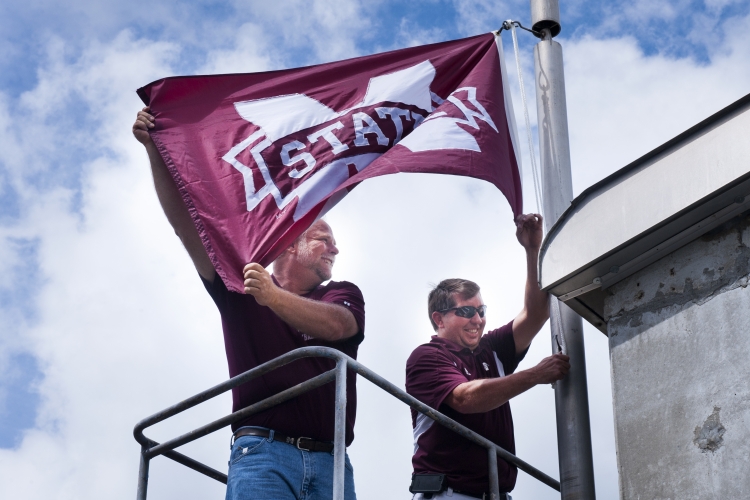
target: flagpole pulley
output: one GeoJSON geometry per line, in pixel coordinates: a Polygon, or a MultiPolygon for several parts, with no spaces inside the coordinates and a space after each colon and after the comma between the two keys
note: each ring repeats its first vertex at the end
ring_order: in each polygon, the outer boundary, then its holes
{"type": "Polygon", "coordinates": [[[546,0],[544,1],[531,1],[531,7],[532,29],[539,38],[543,38],[542,34],[545,30],[549,30],[550,35],[552,38],[558,35],[561,31],[559,5],[558,0],[546,0]]]}

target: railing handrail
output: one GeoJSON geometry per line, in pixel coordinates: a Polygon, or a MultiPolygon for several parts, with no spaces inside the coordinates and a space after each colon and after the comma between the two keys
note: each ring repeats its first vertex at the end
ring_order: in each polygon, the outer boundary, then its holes
{"type": "Polygon", "coordinates": [[[334,467],[334,480],[339,474],[343,484],[343,471],[344,415],[346,403],[345,381],[347,367],[378,387],[429,418],[488,450],[491,493],[498,494],[496,459],[498,455],[524,472],[560,492],[560,483],[496,444],[423,403],[347,355],[333,348],[320,346],[297,348],[152,415],[140,421],[133,430],[134,438],[142,446],[138,493],[139,500],[145,500],[150,459],[159,455],[163,455],[221,482],[227,483],[226,475],[175,451],[174,449],[252,415],[294,398],[303,393],[336,380],[336,423],[335,455],[340,455],[342,467],[334,467]],[[160,444],[143,435],[145,429],[249,381],[264,375],[293,361],[308,357],[325,357],[336,361],[336,367],[299,384],[187,433],[160,444]]]}

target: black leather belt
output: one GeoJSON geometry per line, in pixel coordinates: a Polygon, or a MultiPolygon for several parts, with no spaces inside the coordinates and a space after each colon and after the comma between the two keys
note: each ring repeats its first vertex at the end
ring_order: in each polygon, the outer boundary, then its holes
{"type": "MultiPolygon", "coordinates": [[[[491,495],[488,493],[479,494],[460,491],[454,489],[453,492],[470,497],[485,500],[491,499],[491,495]]],[[[508,500],[511,496],[507,493],[500,492],[499,495],[499,500],[508,500]]]]}
{"type": "MultiPolygon", "coordinates": [[[[305,437],[301,437],[295,438],[287,436],[275,431],[273,433],[273,440],[280,441],[292,445],[303,451],[324,452],[331,453],[334,448],[334,444],[330,442],[317,441],[313,439],[305,437]]],[[[249,427],[237,430],[233,435],[233,442],[240,437],[247,436],[257,436],[267,438],[271,438],[271,430],[260,428],[249,427]]]]}

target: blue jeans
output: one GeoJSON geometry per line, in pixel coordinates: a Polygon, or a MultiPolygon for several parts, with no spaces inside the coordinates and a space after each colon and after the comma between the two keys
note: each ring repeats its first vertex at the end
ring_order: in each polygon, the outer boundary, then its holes
{"type": "MultiPolygon", "coordinates": [[[[290,444],[273,440],[273,432],[269,438],[254,436],[244,436],[235,440],[231,450],[226,496],[226,500],[331,500],[333,484],[333,457],[332,453],[303,451],[290,444]]],[[[345,465],[345,500],[356,500],[353,477],[353,470],[347,454],[345,465]]]]}

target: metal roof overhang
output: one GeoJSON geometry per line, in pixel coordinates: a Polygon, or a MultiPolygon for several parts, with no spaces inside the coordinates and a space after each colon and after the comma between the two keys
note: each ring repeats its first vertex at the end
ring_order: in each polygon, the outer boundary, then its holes
{"type": "Polygon", "coordinates": [[[604,315],[604,295],[607,288],[681,247],[728,220],[750,209],[750,94],[744,97],[584,191],[572,203],[550,230],[543,243],[540,254],[540,283],[543,288],[559,298],[605,334],[607,319],[604,315]]]}

